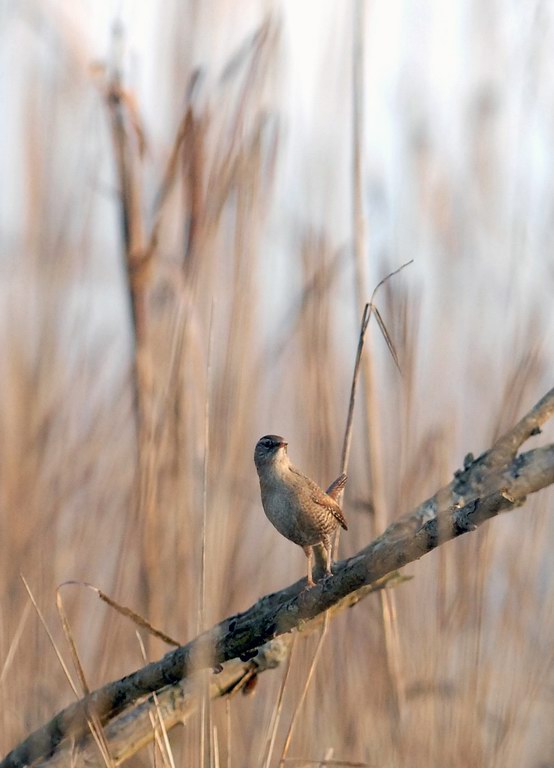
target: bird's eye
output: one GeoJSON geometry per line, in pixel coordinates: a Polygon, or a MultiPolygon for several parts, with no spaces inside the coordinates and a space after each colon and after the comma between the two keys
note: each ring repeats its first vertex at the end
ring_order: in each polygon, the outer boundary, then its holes
{"type": "Polygon", "coordinates": [[[276,442],[270,438],[264,438],[264,439],[260,441],[262,446],[267,450],[271,450],[272,449],[276,446],[276,442]]]}

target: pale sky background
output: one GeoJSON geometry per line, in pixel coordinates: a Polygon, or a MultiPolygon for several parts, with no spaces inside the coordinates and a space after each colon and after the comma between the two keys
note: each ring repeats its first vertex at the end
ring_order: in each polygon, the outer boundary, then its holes
{"type": "MultiPolygon", "coordinates": [[[[513,340],[531,311],[540,314],[542,341],[553,353],[553,283],[554,157],[551,147],[554,126],[553,5],[547,2],[392,1],[376,0],[365,5],[365,201],[368,230],[367,281],[372,287],[386,271],[413,257],[408,280],[421,288],[422,329],[442,327],[446,344],[462,345],[475,333],[498,363],[512,354],[513,340]],[[471,295],[476,309],[468,323],[466,303],[458,315],[461,297],[471,295]]],[[[336,248],[351,244],[351,55],[353,2],[342,0],[286,0],[272,3],[210,1],[189,4],[197,16],[194,28],[182,29],[183,7],[177,2],[91,0],[87,2],[2,0],[1,7],[0,92],[4,118],[0,130],[0,233],[7,286],[17,284],[17,263],[29,194],[21,139],[31,121],[38,136],[53,137],[53,157],[65,157],[72,179],[87,173],[96,195],[90,212],[96,223],[92,235],[98,247],[98,314],[105,319],[102,295],[117,313],[113,297],[122,287],[113,274],[112,250],[118,238],[110,196],[112,185],[106,117],[90,83],[91,66],[109,61],[114,22],[121,22],[125,43],[123,55],[126,82],[136,97],[150,142],[160,161],[168,152],[185,97],[186,76],[193,65],[203,67],[207,96],[213,99],[225,64],[269,10],[281,21],[279,48],[267,95],[267,108],[278,115],[281,135],[272,213],[267,228],[267,300],[278,316],[283,310],[282,294],[298,227],[323,228],[336,248]],[[53,99],[59,109],[58,118],[50,122],[53,99]],[[178,29],[183,46],[172,46],[178,29]]],[[[70,182],[63,178],[54,195],[69,211],[75,202],[70,182]]],[[[337,299],[348,303],[352,277],[349,265],[337,299]]],[[[462,371],[448,370],[453,386],[462,371]]]]}

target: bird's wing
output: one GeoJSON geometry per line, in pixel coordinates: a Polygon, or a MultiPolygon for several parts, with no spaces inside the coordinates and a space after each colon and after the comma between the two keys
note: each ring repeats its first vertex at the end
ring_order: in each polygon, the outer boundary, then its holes
{"type": "MultiPolygon", "coordinates": [[[[313,481],[291,466],[291,471],[301,477],[305,482],[309,489],[310,497],[312,501],[322,507],[328,512],[333,515],[342,527],[347,530],[347,524],[345,518],[341,509],[334,499],[326,493],[313,481]]],[[[332,484],[334,485],[339,482],[343,476],[332,484]]],[[[346,476],[344,476],[343,486],[346,481],[346,476]]]]}

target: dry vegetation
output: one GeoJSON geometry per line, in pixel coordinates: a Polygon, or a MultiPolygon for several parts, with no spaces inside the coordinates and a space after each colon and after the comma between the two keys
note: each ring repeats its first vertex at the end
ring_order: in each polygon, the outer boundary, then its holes
{"type": "MultiPolygon", "coordinates": [[[[324,485],[338,473],[361,306],[359,285],[368,282],[350,244],[365,245],[360,235],[338,244],[331,227],[306,225],[301,211],[275,213],[285,135],[275,74],[285,53],[277,21],[266,21],[245,37],[220,69],[196,69],[183,53],[156,73],[172,104],[159,136],[150,129],[137,94],[130,85],[117,31],[105,66],[91,66],[78,31],[61,14],[28,4],[24,12],[10,12],[11,46],[31,48],[12,80],[18,96],[17,177],[10,226],[3,220],[0,429],[0,755],[75,698],[19,575],[23,574],[64,657],[70,658],[56,610],[56,587],[69,579],[94,584],[181,641],[301,576],[304,554],[276,535],[262,515],[251,451],[260,433],[286,433],[295,462],[324,485]]],[[[530,499],[526,511],[503,516],[471,536],[448,544],[407,569],[414,578],[335,618],[320,645],[316,635],[296,642],[289,667],[261,676],[254,694],[215,703],[169,735],[175,765],[277,766],[292,718],[298,713],[287,756],[346,765],[544,766],[554,761],[551,725],[554,702],[551,490],[530,499]],[[311,685],[301,697],[316,648],[319,654],[311,685]]],[[[400,377],[378,335],[370,341],[356,416],[345,508],[350,528],[341,540],[341,555],[351,555],[388,523],[446,484],[469,450],[478,455],[552,386],[552,310],[544,298],[553,287],[547,264],[553,224],[540,220],[532,237],[526,227],[535,193],[532,174],[512,202],[500,195],[498,178],[512,177],[495,143],[494,104],[478,92],[462,150],[475,166],[473,176],[455,176],[428,128],[406,106],[403,180],[385,248],[371,248],[374,281],[415,255],[417,267],[385,285],[379,302],[403,369],[400,377]],[[480,265],[498,257],[494,249],[506,249],[506,265],[498,272],[480,265]]],[[[83,587],[66,586],[61,591],[90,689],[159,657],[168,647],[131,624],[83,587]]],[[[184,50],[184,12],[173,11],[181,23],[164,33],[170,50],[184,50]]],[[[371,198],[370,220],[375,224],[385,183],[371,198]]],[[[133,759],[138,766],[162,760],[151,748],[133,759]]],[[[534,93],[525,92],[523,118],[534,109],[534,93]]],[[[539,57],[533,71],[542,84],[539,57]]]]}

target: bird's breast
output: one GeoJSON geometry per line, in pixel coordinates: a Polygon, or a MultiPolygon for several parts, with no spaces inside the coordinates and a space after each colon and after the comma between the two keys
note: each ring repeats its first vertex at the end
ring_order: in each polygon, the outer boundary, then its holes
{"type": "Polygon", "coordinates": [[[304,499],[301,492],[293,485],[271,482],[260,482],[262,502],[265,514],[269,520],[280,533],[288,539],[301,546],[313,545],[321,542],[324,536],[331,532],[334,527],[327,525],[327,515],[316,515],[310,504],[309,499],[304,499]]]}

